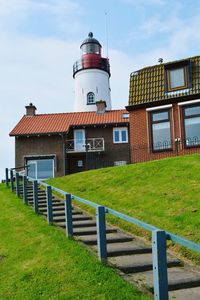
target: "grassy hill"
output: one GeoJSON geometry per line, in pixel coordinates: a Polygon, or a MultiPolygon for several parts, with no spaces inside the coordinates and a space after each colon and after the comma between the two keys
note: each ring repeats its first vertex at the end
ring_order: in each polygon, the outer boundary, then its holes
{"type": "MultiPolygon", "coordinates": [[[[49,180],[49,183],[66,191],[114,209],[174,233],[198,243],[200,243],[200,155],[195,155],[172,158],[132,165],[108,168],[95,170],[49,180]]],[[[136,233],[141,233],[141,230],[135,227],[117,219],[109,218],[110,223],[118,224],[127,230],[136,233]]],[[[200,256],[184,249],[180,247],[182,254],[195,260],[200,264],[200,256]]]]}
{"type": "Polygon", "coordinates": [[[64,232],[53,226],[48,226],[45,219],[34,214],[32,208],[24,206],[23,202],[10,192],[11,191],[0,183],[0,299],[4,300],[9,299],[22,299],[26,300],[33,299],[95,299],[99,300],[108,299],[127,299],[146,300],[150,298],[143,295],[117,275],[114,270],[98,262],[97,258],[90,253],[76,242],[72,240],[67,239],[64,232]]]}

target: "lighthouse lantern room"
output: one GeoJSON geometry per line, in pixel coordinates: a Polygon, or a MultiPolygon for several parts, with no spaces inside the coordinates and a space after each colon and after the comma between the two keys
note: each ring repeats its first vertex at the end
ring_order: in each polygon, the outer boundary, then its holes
{"type": "Polygon", "coordinates": [[[96,111],[96,102],[102,100],[106,102],[106,109],[111,111],[110,86],[109,80],[110,76],[110,70],[109,59],[101,57],[101,49],[102,47],[98,40],[95,39],[92,32],[90,32],[87,39],[84,40],[80,47],[82,52],[80,60],[76,61],[73,67],[73,76],[75,80],[75,111],[96,111]]]}

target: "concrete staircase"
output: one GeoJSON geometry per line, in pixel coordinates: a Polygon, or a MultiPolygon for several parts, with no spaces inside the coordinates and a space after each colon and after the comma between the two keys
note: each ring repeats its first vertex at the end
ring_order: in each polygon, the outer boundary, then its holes
{"type": "MultiPolygon", "coordinates": [[[[106,230],[107,234],[107,241],[108,263],[118,269],[123,277],[131,283],[137,285],[142,290],[153,296],[153,284],[152,263],[151,246],[145,244],[142,240],[135,236],[123,232],[119,229],[112,226],[107,226],[106,230]]],[[[200,268],[184,264],[178,259],[175,256],[168,253],[167,255],[168,263],[169,298],[181,300],[185,298],[189,300],[196,300],[200,299],[200,268]]],[[[74,237],[90,247],[97,253],[97,249],[96,222],[94,218],[77,208],[73,207],[72,216],[73,214],[73,225],[74,237]]],[[[64,202],[53,196],[52,200],[53,206],[53,223],[58,226],[64,229],[65,227],[65,217],[64,202]]],[[[46,196],[46,191],[39,189],[38,196],[39,212],[45,216],[47,215],[46,196]]],[[[33,205],[33,190],[32,185],[30,182],[27,187],[28,191],[28,201],[29,205],[33,205]]],[[[23,197],[23,191],[21,186],[20,189],[20,193],[23,197]]]]}

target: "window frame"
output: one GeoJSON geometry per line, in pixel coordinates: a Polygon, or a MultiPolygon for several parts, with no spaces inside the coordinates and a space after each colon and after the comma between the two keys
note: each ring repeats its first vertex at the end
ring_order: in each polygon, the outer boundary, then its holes
{"type": "Polygon", "coordinates": [[[189,83],[188,78],[188,66],[186,65],[182,65],[184,66],[175,66],[177,67],[170,68],[166,70],[167,74],[167,91],[170,92],[176,91],[184,89],[187,89],[189,86],[188,81],[189,83]],[[184,83],[185,83],[184,85],[173,88],[171,88],[170,71],[177,70],[179,69],[183,69],[184,71],[184,83]]]}
{"type": "Polygon", "coordinates": [[[171,123],[171,110],[169,109],[162,109],[158,110],[152,111],[150,113],[150,131],[151,135],[150,140],[151,140],[150,142],[151,148],[153,153],[161,152],[172,151],[172,140],[171,123]],[[164,149],[154,149],[154,145],[153,138],[154,137],[153,130],[153,126],[154,124],[158,124],[165,123],[165,122],[169,122],[170,126],[170,137],[171,147],[164,149]],[[153,121],[153,114],[157,113],[161,113],[164,112],[168,112],[168,118],[166,119],[155,121],[153,121]]]}
{"type": "MultiPolygon", "coordinates": [[[[26,160],[26,164],[28,165],[30,161],[30,164],[34,164],[35,166],[35,179],[38,180],[46,180],[50,178],[54,178],[55,176],[55,157],[49,156],[51,157],[46,156],[42,157],[43,156],[39,157],[29,156],[31,157],[27,157],[25,158],[26,160]],[[50,177],[44,178],[39,178],[38,175],[38,161],[44,161],[47,160],[51,160],[52,162],[52,175],[54,176],[50,177]]],[[[27,171],[27,177],[28,175],[28,169],[27,171]]]]}
{"type": "Polygon", "coordinates": [[[199,117],[200,119],[200,114],[190,115],[191,116],[186,116],[185,111],[186,109],[194,107],[200,107],[200,103],[196,103],[196,104],[189,105],[185,105],[182,107],[183,123],[184,140],[184,147],[187,148],[196,148],[200,147],[200,141],[199,144],[193,145],[187,145],[186,140],[187,140],[186,137],[185,120],[190,119],[196,118],[199,117]]]}
{"type": "Polygon", "coordinates": [[[116,144],[124,144],[129,142],[128,132],[128,128],[126,127],[114,127],[113,130],[113,143],[116,144]],[[126,131],[126,141],[122,141],[122,131],[126,131]],[[115,132],[118,131],[119,131],[119,141],[115,141],[115,132]]]}
{"type": "Polygon", "coordinates": [[[87,95],[87,105],[94,105],[95,103],[95,94],[92,92],[88,92],[87,95]],[[93,102],[89,102],[89,98],[92,94],[93,98],[93,102]]]}

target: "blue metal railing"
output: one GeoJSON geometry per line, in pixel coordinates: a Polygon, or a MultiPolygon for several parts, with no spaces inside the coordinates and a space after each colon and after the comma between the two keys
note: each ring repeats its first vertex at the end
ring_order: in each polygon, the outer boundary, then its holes
{"type": "MultiPolygon", "coordinates": [[[[153,265],[154,287],[154,298],[158,300],[168,300],[168,288],[167,269],[166,246],[166,239],[199,253],[200,253],[200,245],[154,226],[132,217],[107,207],[102,206],[89,200],[71,194],[56,187],[50,185],[40,180],[35,180],[23,174],[23,193],[24,203],[28,205],[27,196],[27,182],[29,181],[33,183],[33,191],[35,191],[33,196],[34,202],[34,210],[38,212],[37,201],[37,185],[40,185],[46,188],[47,202],[47,220],[49,224],[53,223],[52,202],[52,191],[57,192],[64,196],[65,200],[66,230],[67,237],[72,237],[73,235],[72,213],[71,200],[75,200],[96,209],[97,231],[97,242],[99,259],[104,262],[107,258],[106,232],[105,217],[106,213],[114,216],[137,226],[151,232],[152,234],[152,249],[153,265]]],[[[14,181],[13,169],[10,169],[10,181],[9,178],[9,171],[7,168],[5,172],[6,176],[6,185],[9,186],[9,181],[11,186],[11,190],[14,191],[14,184],[16,184],[16,193],[19,197],[19,173],[14,174],[16,183],[14,181]]]]}

